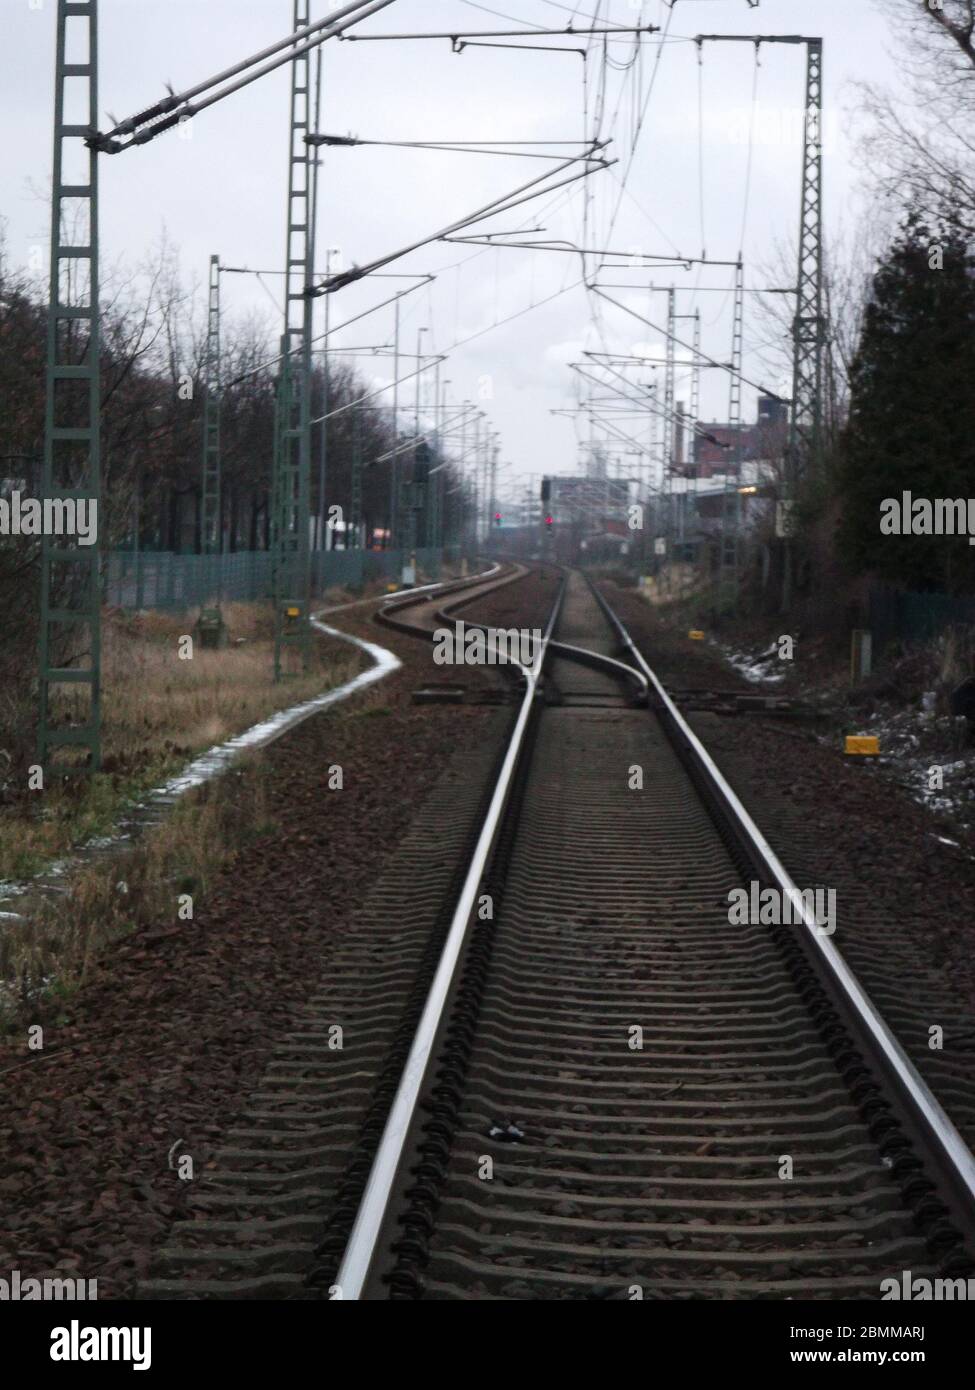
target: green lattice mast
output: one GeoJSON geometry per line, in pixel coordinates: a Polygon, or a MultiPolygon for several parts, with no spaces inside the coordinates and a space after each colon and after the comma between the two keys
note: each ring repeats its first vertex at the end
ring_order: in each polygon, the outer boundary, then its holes
{"type": "MultiPolygon", "coordinates": [[[[313,162],[310,156],[310,58],[306,51],[292,62],[289,150],[288,208],[285,277],[285,325],[279,381],[274,479],[272,490],[272,581],[275,617],[275,676],[279,680],[284,672],[284,657],[288,647],[298,649],[303,667],[307,669],[310,656],[310,404],[311,348],[313,300],[309,293],[314,272],[311,199],[313,162]]],[[[308,24],[309,0],[295,0],[293,18],[295,31],[308,24]]]]}
{"type": "MultiPolygon", "coordinates": [[[[57,19],[49,305],[47,328],[45,434],[42,498],[88,506],[88,515],[101,522],[98,235],[98,175],[96,150],[84,142],[97,132],[97,0],[57,0],[57,19]],[[65,88],[70,78],[77,99],[79,82],[86,87],[87,124],[66,121],[65,88]]],[[[39,706],[38,757],[47,777],[98,771],[101,758],[100,543],[81,547],[76,537],[44,535],[42,542],[39,653],[39,706]],[[54,749],[79,749],[88,756],[82,760],[51,761],[54,749]],[[73,700],[60,693],[70,687],[73,700]]]]}

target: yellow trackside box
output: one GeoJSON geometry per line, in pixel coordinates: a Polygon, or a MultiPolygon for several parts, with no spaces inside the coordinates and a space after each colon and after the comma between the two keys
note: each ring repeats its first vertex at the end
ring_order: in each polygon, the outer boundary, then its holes
{"type": "Polygon", "coordinates": [[[880,752],[878,738],[874,736],[848,736],[845,741],[845,751],[847,755],[858,756],[878,756],[880,752]]]}
{"type": "Polygon", "coordinates": [[[703,631],[697,630],[691,630],[688,635],[690,640],[695,641],[704,641],[706,635],[703,631]]]}

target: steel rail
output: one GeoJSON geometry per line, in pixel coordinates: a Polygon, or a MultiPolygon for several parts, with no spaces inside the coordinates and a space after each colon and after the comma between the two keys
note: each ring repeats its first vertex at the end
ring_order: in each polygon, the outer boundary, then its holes
{"type": "Polygon", "coordinates": [[[567,643],[553,641],[550,645],[550,651],[562,653],[583,664],[601,667],[608,666],[614,671],[635,684],[644,696],[649,696],[650,684],[643,672],[621,661],[596,652],[567,643]]]}
{"type": "Polygon", "coordinates": [[[336,1280],[340,1300],[360,1301],[377,1249],[377,1243],[431,1059],[481,883],[502,823],[546,655],[561,608],[565,587],[563,582],[554,606],[539,650],[531,667],[509,662],[525,678],[525,692],[494,791],[451,922],[445,945],[378,1149],[336,1280]]]}
{"type": "Polygon", "coordinates": [[[882,1017],[863,986],[807,906],[797,886],[750,815],[639,650],[624,625],[590,578],[590,588],[625,650],[646,677],[672,730],[676,733],[690,758],[705,776],[711,792],[746,843],[747,850],[792,903],[830,983],[858,1024],[860,1037],[868,1042],[870,1051],[926,1139],[971,1220],[975,1217],[975,1156],[882,1017]]]}
{"type": "Polygon", "coordinates": [[[385,608],[377,616],[382,619],[383,611],[393,614],[428,601],[438,590],[442,590],[447,594],[458,592],[487,581],[500,574],[503,566],[496,561],[490,568],[475,575],[449,580],[441,581],[392,594],[378,596],[378,601],[385,603],[385,608]]]}

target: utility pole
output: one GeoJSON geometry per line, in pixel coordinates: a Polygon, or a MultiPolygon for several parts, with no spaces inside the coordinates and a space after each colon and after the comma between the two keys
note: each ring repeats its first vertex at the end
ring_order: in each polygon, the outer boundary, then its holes
{"type": "MultiPolygon", "coordinates": [[[[743,444],[742,433],[742,386],[741,375],[743,368],[744,272],[742,259],[740,255],[735,272],[732,349],[730,388],[729,421],[733,435],[735,460],[735,530],[733,538],[735,561],[735,600],[737,606],[740,596],[740,585],[742,500],[740,490],[742,482],[743,444]]],[[[726,471],[725,496],[723,500],[723,521],[727,524],[728,504],[727,468],[726,471]]],[[[727,536],[723,535],[722,548],[722,576],[726,558],[727,536]]]]}
{"type": "Polygon", "coordinates": [[[676,392],[676,290],[672,285],[668,291],[667,348],[665,376],[665,420],[664,427],[665,449],[666,541],[667,549],[664,572],[667,577],[669,591],[672,571],[673,525],[673,479],[675,462],[676,432],[675,400],[676,392]]]}
{"type": "MultiPolygon", "coordinates": [[[[349,520],[352,534],[352,549],[359,549],[360,530],[362,517],[362,411],[354,407],[353,412],[353,447],[351,481],[351,515],[349,520]]],[[[349,526],[346,530],[346,546],[349,547],[349,526]]]]}
{"type": "MultiPolygon", "coordinates": [[[[693,534],[697,535],[697,502],[699,471],[696,458],[698,433],[700,423],[702,374],[701,369],[701,316],[699,309],[695,311],[692,344],[694,359],[692,367],[690,411],[691,417],[691,435],[688,443],[689,479],[686,485],[691,495],[688,499],[688,514],[693,526],[693,534]]],[[[691,551],[696,565],[698,558],[696,540],[691,551]]]]}
{"type": "MultiPolygon", "coordinates": [[[[310,293],[314,276],[314,251],[312,235],[311,180],[312,163],[308,141],[310,109],[310,56],[306,50],[291,62],[288,204],[285,274],[285,326],[279,382],[275,469],[272,574],[275,615],[275,680],[282,678],[286,648],[297,648],[304,669],[309,668],[311,639],[310,616],[310,390],[313,299],[310,293]]],[[[309,24],[309,0],[294,0],[293,23],[295,31],[309,24]]]]}
{"type": "MultiPolygon", "coordinates": [[[[330,296],[325,296],[324,313],[324,335],[325,347],[322,354],[323,385],[322,390],[322,411],[318,479],[318,513],[316,523],[316,544],[319,551],[327,552],[329,548],[329,534],[327,522],[328,512],[326,496],[328,442],[328,420],[331,395],[330,388],[330,350],[328,345],[330,329],[330,296]]],[[[332,258],[339,248],[327,248],[326,253],[326,275],[330,270],[332,258]]]]}
{"type": "MultiPolygon", "coordinates": [[[[437,471],[427,483],[426,496],[426,545],[428,549],[436,549],[437,508],[437,495],[441,475],[437,471]]],[[[434,437],[437,448],[437,468],[440,464],[441,426],[442,417],[440,413],[441,397],[441,361],[439,357],[435,364],[433,409],[434,419],[434,437]]]]}
{"type": "Polygon", "coordinates": [[[394,452],[390,464],[390,485],[388,549],[392,550],[400,538],[399,502],[399,407],[400,343],[400,332],[401,318],[399,297],[396,298],[394,309],[394,354],[393,411],[393,434],[394,452]]]}
{"type": "MultiPolygon", "coordinates": [[[[93,145],[84,150],[85,139],[98,128],[98,0],[57,0],[56,60],[49,294],[47,318],[45,436],[41,491],[43,499],[74,499],[97,524],[101,502],[100,435],[98,185],[97,153],[93,145]],[[66,107],[66,82],[85,84],[87,124],[74,124],[66,107]],[[70,170],[88,165],[82,183],[66,183],[64,177],[65,160],[70,170]],[[76,306],[70,303],[77,276],[87,270],[87,280],[76,306]],[[70,218],[64,200],[77,214],[70,218]]],[[[76,538],[43,536],[41,554],[38,759],[45,778],[98,772],[101,762],[101,537],[94,545],[80,546],[76,538]],[[65,728],[56,707],[58,689],[70,686],[89,695],[84,715],[65,728]],[[87,763],[51,760],[55,748],[87,749],[87,763]],[[86,653],[71,666],[62,666],[64,649],[86,653]]]]}
{"type": "Polygon", "coordinates": [[[498,460],[500,452],[500,445],[496,442],[498,436],[494,435],[495,441],[492,447],[490,462],[490,515],[492,522],[497,511],[497,478],[498,460]]]}
{"type": "Polygon", "coordinates": [[[825,330],[823,310],[823,153],[822,144],[823,40],[808,39],[799,252],[797,282],[797,304],[794,332],[793,403],[785,492],[780,527],[784,543],[783,556],[782,611],[791,604],[794,562],[792,511],[798,486],[807,465],[818,467],[822,446],[822,371],[825,330]]]}
{"type": "Polygon", "coordinates": [[[424,334],[429,331],[427,327],[420,327],[417,332],[415,418],[413,455],[414,459],[411,480],[403,489],[406,494],[406,525],[405,548],[403,560],[402,583],[413,586],[416,582],[416,546],[418,505],[420,500],[417,464],[417,454],[420,447],[423,368],[422,342],[424,334]]]}
{"type": "MultiPolygon", "coordinates": [[[[464,401],[465,410],[461,418],[460,466],[460,482],[462,505],[465,501],[464,490],[464,472],[466,456],[467,414],[466,407],[469,403],[464,401]]],[[[466,545],[462,545],[462,552],[464,559],[465,573],[466,571],[466,545]]],[[[458,527],[458,539],[463,542],[462,528],[458,527]]]]}
{"type": "Polygon", "coordinates": [[[447,388],[452,384],[449,380],[440,381],[440,362],[437,366],[437,410],[438,414],[437,435],[437,468],[433,490],[431,494],[431,526],[428,533],[428,544],[432,549],[443,548],[443,522],[441,500],[443,496],[446,465],[444,426],[447,418],[446,411],[447,388]]]}
{"type": "Polygon", "coordinates": [[[220,263],[218,255],[210,257],[207,333],[203,370],[203,456],[200,530],[203,579],[201,600],[200,633],[205,645],[223,643],[224,627],[221,612],[222,518],[220,428],[221,394],[220,329],[220,263]]]}
{"type": "Polygon", "coordinates": [[[478,411],[475,418],[474,428],[473,470],[475,505],[475,516],[474,533],[475,549],[479,548],[481,537],[481,519],[485,506],[483,483],[481,469],[481,453],[482,449],[481,432],[483,412],[478,411]]]}
{"type": "MultiPolygon", "coordinates": [[[[327,513],[325,494],[327,463],[327,447],[329,388],[328,374],[329,362],[329,325],[330,297],[325,295],[324,318],[324,350],[322,360],[323,383],[322,394],[322,413],[318,479],[317,508],[314,523],[310,523],[310,545],[314,540],[314,550],[320,553],[327,549],[325,544],[327,513]]],[[[313,260],[317,252],[319,204],[323,159],[315,145],[316,153],[311,165],[312,189],[310,245],[313,260]]],[[[320,47],[316,55],[314,134],[319,134],[321,121],[321,103],[323,87],[323,53],[320,47]]],[[[309,422],[309,470],[313,445],[312,426],[309,422]]],[[[316,572],[323,586],[325,578],[324,560],[316,572]]],[[[309,359],[309,412],[311,407],[311,363],[309,359]]],[[[326,250],[326,275],[329,269],[331,252],[326,250]]]]}

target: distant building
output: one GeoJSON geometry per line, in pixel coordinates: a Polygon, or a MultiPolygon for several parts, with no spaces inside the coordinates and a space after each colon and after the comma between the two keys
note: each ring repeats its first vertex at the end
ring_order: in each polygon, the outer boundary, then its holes
{"type": "Polygon", "coordinates": [[[550,512],[559,526],[582,522],[591,526],[612,519],[624,521],[630,498],[629,480],[604,477],[571,475],[551,478],[550,512]]]}
{"type": "MultiPolygon", "coordinates": [[[[789,405],[777,397],[764,395],[759,397],[756,423],[741,427],[740,436],[740,458],[742,463],[754,463],[776,457],[784,449],[788,439],[789,421],[789,405]]],[[[680,471],[687,476],[710,478],[716,475],[735,475],[738,471],[738,433],[728,424],[699,422],[699,432],[694,437],[693,462],[680,471]]]]}

